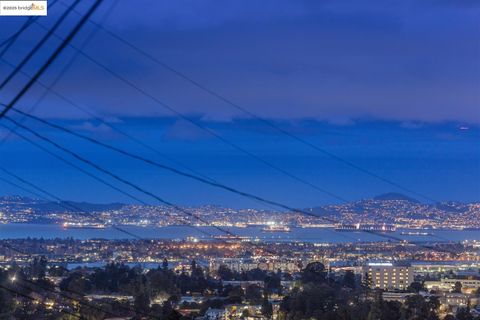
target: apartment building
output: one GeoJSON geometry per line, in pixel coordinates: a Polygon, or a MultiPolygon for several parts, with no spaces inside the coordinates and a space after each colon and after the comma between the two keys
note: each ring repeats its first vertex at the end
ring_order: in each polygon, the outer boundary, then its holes
{"type": "Polygon", "coordinates": [[[396,264],[388,262],[371,262],[366,264],[363,271],[363,277],[368,277],[372,288],[378,288],[386,290],[392,290],[396,289],[403,290],[407,289],[410,284],[414,281],[413,272],[413,268],[409,265],[396,264]]]}

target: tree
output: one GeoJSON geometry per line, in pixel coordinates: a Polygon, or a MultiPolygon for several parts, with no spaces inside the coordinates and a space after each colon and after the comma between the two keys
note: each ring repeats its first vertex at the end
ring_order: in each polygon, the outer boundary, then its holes
{"type": "Polygon", "coordinates": [[[457,310],[456,317],[459,320],[473,320],[473,317],[471,313],[470,312],[469,308],[460,308],[457,310]]]}
{"type": "Polygon", "coordinates": [[[246,310],[243,310],[241,315],[241,319],[245,319],[249,317],[250,317],[250,313],[248,309],[244,309],[246,310]]]}
{"type": "Polygon", "coordinates": [[[42,279],[45,277],[47,270],[47,266],[48,262],[46,258],[43,256],[39,257],[41,258],[35,257],[31,264],[29,269],[31,277],[33,278],[42,279]]]}
{"type": "Polygon", "coordinates": [[[382,320],[396,320],[400,319],[401,311],[402,304],[400,302],[396,301],[383,301],[382,308],[382,320]]]}
{"type": "MultiPolygon", "coordinates": [[[[342,304],[347,305],[345,299],[343,299],[341,291],[331,287],[325,283],[321,284],[310,283],[303,285],[303,291],[295,288],[290,295],[284,298],[281,304],[281,309],[294,318],[303,319],[314,317],[314,318],[325,319],[321,315],[325,313],[336,309],[336,306],[342,304]]],[[[335,314],[330,317],[335,320],[335,314]]]]}
{"type": "Polygon", "coordinates": [[[377,302],[376,302],[372,304],[370,311],[368,315],[367,320],[381,320],[382,318],[382,312],[381,305],[377,302]]]}
{"type": "Polygon", "coordinates": [[[428,304],[422,296],[418,295],[413,295],[408,297],[407,297],[406,301],[404,305],[404,314],[406,319],[436,319],[436,315],[432,313],[432,309],[431,311],[432,306],[428,304]]]}
{"type": "Polygon", "coordinates": [[[228,293],[228,297],[235,298],[240,298],[244,297],[244,292],[241,286],[235,286],[231,288],[231,289],[228,293]]]}
{"type": "Polygon", "coordinates": [[[408,291],[415,293],[418,293],[424,289],[424,287],[422,283],[415,281],[416,282],[412,282],[408,288],[408,291]]]}
{"type": "Polygon", "coordinates": [[[13,300],[10,294],[6,291],[2,289],[0,289],[0,318],[1,320],[6,319],[11,319],[13,313],[15,309],[15,305],[13,300]]]}
{"type": "Polygon", "coordinates": [[[263,315],[270,318],[272,316],[273,312],[273,308],[271,303],[269,302],[268,298],[268,294],[265,290],[261,310],[263,315]]]}
{"type": "Polygon", "coordinates": [[[462,291],[462,283],[459,281],[457,281],[456,283],[455,281],[454,288],[453,292],[456,293],[461,293],[462,291]]]}
{"type": "Polygon", "coordinates": [[[81,318],[92,320],[98,320],[105,319],[107,313],[102,311],[105,310],[103,306],[100,308],[103,310],[99,310],[99,308],[90,307],[90,306],[86,304],[81,304],[80,307],[79,314],[83,317],[81,318]]]}
{"type": "Polygon", "coordinates": [[[258,268],[255,268],[242,273],[241,278],[242,280],[249,281],[264,281],[267,276],[267,272],[258,268]]]}
{"type": "Polygon", "coordinates": [[[428,315],[428,319],[431,320],[435,320],[439,318],[437,314],[441,304],[438,298],[439,297],[434,296],[430,296],[427,301],[428,315]]]}
{"type": "Polygon", "coordinates": [[[383,305],[382,292],[377,290],[375,293],[375,298],[368,315],[367,320],[381,320],[382,318],[382,309],[383,305]]]}
{"type": "Polygon", "coordinates": [[[343,278],[343,285],[348,288],[355,289],[355,275],[353,271],[351,270],[347,270],[343,278]]]}
{"type": "Polygon", "coordinates": [[[279,275],[272,273],[265,277],[264,282],[264,288],[269,292],[275,292],[280,293],[281,289],[281,279],[279,275]]]}
{"type": "Polygon", "coordinates": [[[162,264],[163,271],[164,269],[165,271],[169,269],[168,268],[169,264],[167,259],[165,258],[164,257],[162,264]]]}
{"type": "Polygon", "coordinates": [[[55,265],[57,266],[53,266],[49,269],[49,273],[51,276],[58,277],[64,277],[68,275],[68,269],[64,268],[66,267],[55,265]]]}
{"type": "Polygon", "coordinates": [[[149,271],[146,275],[147,281],[147,286],[152,294],[153,295],[163,294],[165,293],[169,294],[173,294],[177,292],[177,288],[175,284],[175,274],[171,270],[167,269],[162,269],[158,268],[149,271]]]}
{"type": "Polygon", "coordinates": [[[302,270],[301,275],[301,279],[304,284],[311,283],[321,283],[325,282],[326,276],[325,266],[322,263],[318,262],[311,262],[313,263],[310,263],[302,270]]]}
{"type": "Polygon", "coordinates": [[[60,286],[61,290],[80,295],[84,295],[88,293],[91,289],[91,284],[81,273],[75,272],[68,277],[61,281],[60,286]]]}
{"type": "Polygon", "coordinates": [[[146,292],[142,292],[135,296],[134,303],[134,308],[136,313],[140,316],[145,313],[149,312],[150,304],[150,299],[146,292]]]}
{"type": "Polygon", "coordinates": [[[262,303],[262,294],[261,289],[258,285],[254,284],[251,284],[246,288],[245,293],[245,297],[249,302],[252,305],[258,305],[262,303]]]}
{"type": "Polygon", "coordinates": [[[234,273],[225,265],[220,265],[220,266],[217,272],[219,276],[222,280],[227,281],[233,280],[234,276],[234,273]]]}

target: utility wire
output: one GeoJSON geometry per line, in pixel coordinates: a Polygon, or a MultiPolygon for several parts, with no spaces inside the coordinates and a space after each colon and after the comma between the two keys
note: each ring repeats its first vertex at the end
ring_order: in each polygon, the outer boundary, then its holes
{"type": "MultiPolygon", "coordinates": [[[[49,86],[44,85],[40,80],[41,79],[37,80],[37,84],[39,84],[46,89],[43,93],[35,102],[28,111],[28,113],[32,113],[44,100],[51,90],[49,89],[56,85],[67,71],[73,63],[78,55],[76,52],[71,59],[65,65],[49,86]]],[[[107,9],[105,14],[102,16],[100,24],[103,24],[118,3],[118,1],[114,1],[111,6],[107,9]]],[[[92,39],[99,29],[95,28],[87,37],[80,47],[80,48],[84,48],[92,39]]],[[[0,142],[0,147],[16,129],[16,126],[9,131],[7,133],[0,142]]],[[[10,63],[4,59],[0,55],[0,59],[5,63],[15,69],[18,67],[10,63]]],[[[27,74],[21,69],[18,71],[29,79],[32,77],[27,74]]],[[[52,7],[55,3],[59,0],[55,0],[52,4],[52,7]]],[[[24,119],[22,119],[19,121],[23,123],[24,119]]]]}
{"type": "Polygon", "coordinates": [[[0,177],[0,181],[4,182],[6,184],[10,185],[19,189],[23,191],[34,195],[38,197],[39,198],[43,198],[43,196],[41,194],[34,191],[28,189],[20,185],[10,181],[2,177],[0,177]]]}
{"type": "MultiPolygon", "coordinates": [[[[38,19],[39,16],[30,16],[24,23],[16,32],[6,39],[1,43],[0,42],[0,47],[1,47],[5,46],[1,52],[0,50],[0,58],[2,57],[16,41],[21,35],[34,21],[38,19]]],[[[53,7],[58,1],[59,0],[52,0],[48,5],[48,10],[51,10],[53,7]]],[[[75,10],[75,13],[79,14],[79,12],[75,10]]],[[[61,3],[65,6],[67,4],[61,3]]]]}
{"type": "MultiPolygon", "coordinates": [[[[104,313],[107,315],[117,318],[123,318],[123,316],[117,313],[106,309],[101,307],[96,304],[87,302],[70,295],[68,294],[73,294],[83,296],[83,293],[78,292],[69,289],[58,292],[48,287],[29,280],[24,280],[29,284],[41,289],[49,292],[54,293],[58,296],[60,296],[65,299],[74,302],[76,302],[81,305],[104,313]]],[[[127,311],[140,314],[147,317],[161,320],[161,318],[157,316],[153,316],[152,314],[148,314],[143,312],[139,312],[131,308],[125,307],[120,304],[117,307],[127,311]]],[[[107,303],[109,305],[113,308],[115,307],[113,304],[107,303]]],[[[21,286],[24,288],[29,289],[29,286],[21,286]]]]}
{"type": "MultiPolygon", "coordinates": [[[[65,159],[60,157],[32,141],[28,141],[25,136],[19,135],[20,137],[53,156],[89,176],[115,190],[145,205],[149,205],[138,198],[131,195],[118,188],[102,179],[95,176],[70,162],[65,159]]],[[[57,76],[50,86],[51,87],[55,85],[73,62],[78,54],[76,53],[66,66],[62,69],[61,73],[57,76]]],[[[44,93],[35,103],[29,111],[30,112],[37,107],[46,96],[49,92],[49,88],[46,86],[47,89],[44,93]]],[[[0,145],[4,143],[9,136],[16,131],[16,127],[10,128],[3,126],[8,129],[7,133],[0,143],[0,145]]],[[[115,1],[109,9],[102,19],[102,21],[106,20],[109,14],[113,9],[113,7],[119,2],[115,1]]],[[[95,29],[83,43],[82,47],[86,45],[90,41],[94,35],[97,29],[95,29]]],[[[139,235],[133,235],[137,238],[141,238],[139,235]]],[[[53,5],[57,0],[56,0],[51,4],[53,5]]],[[[19,176],[15,178],[20,179],[19,176]]],[[[130,236],[133,234],[129,234],[130,236]]],[[[24,73],[23,71],[20,72],[24,73]]]]}
{"type": "Polygon", "coordinates": [[[33,16],[28,18],[22,26],[21,26],[19,30],[9,37],[3,41],[0,45],[0,47],[4,47],[0,53],[0,59],[4,55],[15,42],[17,38],[21,35],[22,32],[30,26],[33,22],[35,20],[39,17],[37,16],[33,16]]]}
{"type": "MultiPolygon", "coordinates": [[[[22,293],[18,291],[11,288],[9,288],[1,284],[0,283],[0,288],[7,291],[11,293],[22,297],[35,302],[39,302],[39,301],[32,297],[28,295],[22,293]]],[[[68,314],[75,317],[79,319],[84,319],[81,315],[77,315],[77,314],[71,312],[64,309],[59,309],[59,312],[64,312],[62,313],[68,314]]]]}
{"type": "MultiPolygon", "coordinates": [[[[47,287],[42,286],[35,282],[29,281],[30,280],[25,280],[32,285],[42,289],[50,291],[56,294],[60,294],[63,297],[68,299],[77,301],[81,304],[86,306],[106,313],[114,316],[118,317],[119,315],[99,307],[96,305],[85,303],[81,300],[75,299],[68,295],[66,295],[62,292],[59,293],[47,287]]],[[[11,250],[24,255],[31,256],[30,254],[23,251],[19,250],[7,243],[3,243],[1,244],[11,250]]],[[[0,171],[1,170],[8,174],[13,176],[18,179],[20,179],[20,181],[29,185],[33,185],[30,183],[20,178],[4,169],[0,167],[0,171]]],[[[74,290],[65,290],[70,293],[79,295],[83,295],[83,293],[72,291],[74,290]]],[[[157,318],[157,317],[141,312],[139,312],[143,315],[150,317],[157,318]]],[[[130,311],[136,311],[128,308],[121,306],[122,309],[130,311]]],[[[24,188],[13,183],[9,183],[15,186],[24,190],[24,188]]],[[[39,196],[44,200],[48,201],[48,199],[40,195],[39,196]]],[[[48,192],[41,190],[45,193],[49,194],[48,192]]],[[[31,191],[27,190],[26,191],[31,193],[31,191]]],[[[37,189],[39,187],[33,186],[37,189]]]]}
{"type": "MultiPolygon", "coordinates": [[[[75,0],[59,18],[55,23],[35,46],[22,60],[12,72],[4,79],[0,85],[0,90],[2,90],[9,81],[17,74],[19,70],[23,68],[27,62],[31,59],[52,35],[60,26],[67,17],[68,15],[73,9],[81,0],[75,0]]],[[[34,22],[37,20],[31,20],[34,22]]]]}
{"type": "MultiPolygon", "coordinates": [[[[79,171],[95,180],[120,193],[130,198],[139,203],[143,204],[148,205],[148,204],[139,198],[131,194],[126,192],[103,179],[93,174],[79,166],[68,160],[58,155],[46,148],[24,135],[20,133],[15,131],[14,134],[36,147],[71,167],[79,171]]],[[[8,127],[1,123],[0,126],[8,130],[12,130],[13,129],[8,127]]]]}
{"type": "MultiPolygon", "coordinates": [[[[4,109],[0,113],[0,119],[17,103],[36,81],[48,68],[55,60],[58,56],[63,50],[71,41],[80,30],[87,20],[96,10],[103,0],[96,0],[92,6],[90,7],[88,11],[75,26],[68,35],[62,42],[48,59],[42,66],[28,82],[17,94],[4,109]]],[[[76,4],[79,0],[76,0],[75,3],[76,4]]]]}

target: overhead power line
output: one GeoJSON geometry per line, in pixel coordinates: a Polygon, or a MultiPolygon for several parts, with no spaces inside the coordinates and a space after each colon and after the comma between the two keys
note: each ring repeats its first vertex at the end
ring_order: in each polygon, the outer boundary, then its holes
{"type": "MultiPolygon", "coordinates": [[[[75,0],[59,18],[55,23],[42,38],[26,56],[22,60],[12,72],[1,82],[0,87],[1,91],[5,86],[25,65],[38,51],[54,33],[60,26],[67,17],[68,15],[73,9],[81,0],[75,0]]],[[[37,20],[33,19],[32,23],[37,20]]]]}
{"type": "MultiPolygon", "coordinates": [[[[87,20],[95,11],[102,2],[104,0],[96,0],[87,12],[64,39],[54,52],[52,53],[48,59],[35,74],[27,83],[8,104],[0,113],[0,119],[17,103],[36,81],[49,67],[55,60],[58,56],[71,41],[80,30],[87,20]]],[[[80,0],[76,0],[72,6],[77,4],[80,0]]]]}
{"type": "Polygon", "coordinates": [[[28,189],[20,185],[13,182],[2,177],[0,177],[0,181],[4,182],[6,184],[10,185],[23,191],[34,195],[39,198],[42,198],[43,196],[41,194],[34,191],[28,189]]]}
{"type": "MultiPolygon", "coordinates": [[[[0,53],[0,58],[2,57],[16,41],[21,35],[29,26],[33,24],[34,21],[38,19],[39,16],[31,16],[27,18],[27,19],[24,23],[16,32],[6,39],[1,43],[0,44],[0,48],[4,47],[0,53]]],[[[58,1],[59,0],[54,0],[49,3],[48,4],[48,10],[50,11],[53,7],[58,1]]],[[[78,11],[74,11],[77,13],[78,15],[78,11]]]]}
{"type": "Polygon", "coordinates": [[[31,16],[33,17],[28,17],[28,18],[25,22],[20,28],[20,29],[1,43],[0,42],[0,47],[4,47],[0,52],[0,59],[4,55],[15,42],[16,40],[24,30],[28,28],[33,22],[35,20],[39,17],[37,16],[31,16]]]}
{"type": "MultiPolygon", "coordinates": [[[[40,303],[40,301],[30,296],[18,291],[8,287],[1,284],[0,283],[0,288],[11,293],[22,297],[32,301],[40,303]]],[[[64,309],[60,309],[59,312],[64,313],[79,319],[84,319],[81,315],[77,315],[77,314],[71,312],[64,309]]],[[[46,303],[41,303],[44,304],[46,303]]]]}
{"type": "MultiPolygon", "coordinates": [[[[52,87],[56,85],[68,69],[71,66],[78,55],[76,52],[71,59],[65,65],[60,72],[51,83],[47,86],[42,83],[39,78],[36,83],[38,84],[46,89],[42,95],[38,98],[28,111],[28,114],[32,112],[37,108],[50,92],[52,87]]],[[[106,11],[104,15],[102,16],[100,24],[103,24],[118,3],[118,1],[113,1],[110,7],[106,11]]],[[[99,29],[95,27],[88,35],[85,40],[80,47],[83,48],[90,42],[99,29]]],[[[16,129],[16,127],[10,129],[0,142],[1,146],[16,129]]],[[[18,68],[0,56],[0,60],[10,66],[14,69],[18,68]]],[[[32,78],[26,72],[19,68],[19,72],[24,75],[29,79],[32,78]]],[[[49,10],[55,3],[59,0],[54,0],[49,6],[49,10]]],[[[19,37],[24,30],[20,30],[18,34],[19,37]]],[[[23,122],[24,118],[19,121],[23,122]]]]}

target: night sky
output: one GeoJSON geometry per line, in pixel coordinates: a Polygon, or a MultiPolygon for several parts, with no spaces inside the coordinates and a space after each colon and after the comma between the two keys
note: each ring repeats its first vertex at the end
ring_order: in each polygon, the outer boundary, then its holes
{"type": "MultiPolygon", "coordinates": [[[[480,23],[480,3],[468,0],[380,1],[223,1],[134,1],[105,2],[92,19],[156,58],[257,115],[298,136],[363,168],[436,200],[480,201],[480,23]]],[[[291,178],[242,153],[176,115],[79,54],[52,89],[101,117],[109,123],[199,173],[237,188],[297,207],[314,206],[338,201],[291,178]]],[[[297,142],[199,89],[91,24],[87,24],[73,42],[90,56],[137,87],[218,135],[282,169],[348,200],[355,200],[393,191],[416,197],[297,142]]],[[[28,120],[27,125],[172,202],[188,205],[211,203],[239,207],[262,207],[257,203],[189,180],[123,157],[28,120]]],[[[133,201],[70,168],[13,135],[0,148],[0,165],[66,199],[98,202],[133,201]]],[[[67,103],[50,92],[34,109],[33,114],[109,143],[175,167],[180,166],[135,143],[67,103]]],[[[2,58],[16,66],[46,31],[35,23],[2,58]]],[[[76,52],[69,47],[39,81],[50,86],[76,52]]],[[[0,42],[15,32],[27,18],[0,17],[0,42]]],[[[42,50],[23,70],[31,75],[60,41],[53,37],[42,50]]],[[[28,112],[46,90],[37,84],[17,105],[28,112]]],[[[0,94],[1,102],[7,103],[27,80],[19,74],[0,94]]],[[[49,28],[66,7],[59,1],[39,23],[49,28]]],[[[65,36],[79,16],[73,12],[57,34],[65,36]]],[[[0,195],[27,194],[0,182],[0,195]]],[[[12,68],[0,60],[0,80],[4,79],[12,68]]],[[[78,10],[84,13],[91,1],[83,1],[78,10]]],[[[156,202],[124,187],[149,202],[156,202]]],[[[0,140],[7,133],[0,127],[0,140]]],[[[12,126],[5,118],[0,124],[12,126]]]]}

